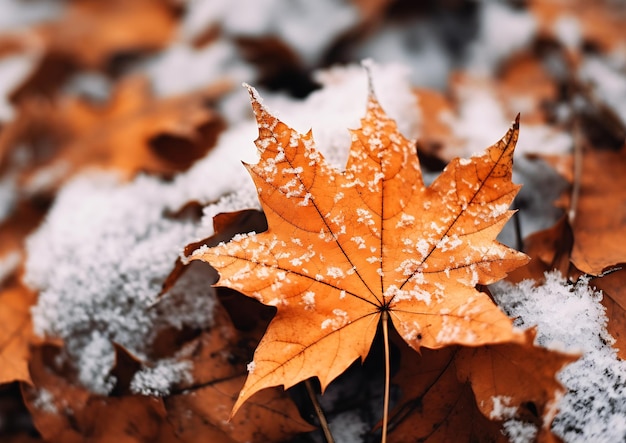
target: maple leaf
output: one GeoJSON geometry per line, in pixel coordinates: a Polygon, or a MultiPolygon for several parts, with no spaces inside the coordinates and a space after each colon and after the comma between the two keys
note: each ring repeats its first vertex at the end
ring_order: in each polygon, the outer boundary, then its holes
{"type": "Polygon", "coordinates": [[[323,389],[357,358],[366,358],[381,317],[388,316],[404,340],[417,351],[422,347],[435,349],[458,343],[473,346],[522,340],[507,316],[485,295],[474,288],[478,284],[488,284],[503,278],[507,272],[527,262],[527,256],[498,243],[495,238],[512,213],[508,208],[519,187],[511,182],[513,150],[519,133],[517,120],[501,141],[471,159],[453,161],[429,187],[424,186],[414,145],[398,132],[395,122],[387,117],[371,91],[361,129],[351,131],[352,143],[345,172],[330,167],[314,146],[311,132],[301,135],[270,114],[260,103],[255,91],[249,88],[260,134],[256,142],[261,157],[258,164],[246,165],[256,185],[269,227],[265,233],[235,236],[229,243],[197,249],[190,258],[207,261],[221,274],[217,285],[230,287],[279,309],[256,351],[247,381],[234,407],[233,414],[254,393],[266,387],[280,385],[287,387],[316,375],[323,389]]]}

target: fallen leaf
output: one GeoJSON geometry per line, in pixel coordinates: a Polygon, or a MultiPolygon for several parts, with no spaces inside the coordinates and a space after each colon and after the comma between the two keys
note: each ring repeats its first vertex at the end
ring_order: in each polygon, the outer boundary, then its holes
{"type": "Polygon", "coordinates": [[[595,47],[605,52],[609,52],[626,40],[623,25],[623,21],[626,14],[622,5],[608,1],[589,2],[582,0],[559,1],[549,0],[531,0],[528,5],[529,10],[538,22],[539,33],[558,40],[565,26],[573,27],[580,35],[581,42],[595,47]]]}
{"type": "Polygon", "coordinates": [[[77,172],[91,166],[116,169],[130,178],[140,171],[168,175],[186,169],[213,146],[224,124],[221,118],[211,108],[211,100],[221,94],[228,85],[217,84],[191,94],[160,100],[152,96],[145,79],[132,76],[119,83],[110,100],[104,105],[95,104],[80,98],[67,98],[53,104],[35,101],[23,104],[18,118],[0,134],[0,172],[19,171],[19,183],[28,193],[49,193],[77,172]],[[26,164],[21,159],[30,159],[26,164]]]}
{"type": "Polygon", "coordinates": [[[36,301],[36,294],[25,287],[17,278],[13,278],[12,283],[5,287],[0,287],[0,384],[16,381],[31,383],[31,379],[28,371],[29,347],[34,338],[30,309],[36,301]]]}
{"type": "Polygon", "coordinates": [[[572,225],[574,242],[572,252],[571,261],[582,272],[598,276],[604,270],[618,263],[626,263],[626,250],[623,243],[626,238],[626,192],[626,146],[619,151],[615,151],[592,149],[586,150],[583,155],[580,193],[574,221],[572,225]]]}
{"type": "Polygon", "coordinates": [[[48,364],[60,352],[57,346],[43,345],[31,348],[31,357],[29,361],[29,369],[32,385],[22,384],[22,394],[26,405],[30,412],[35,426],[45,441],[71,443],[84,441],[80,431],[75,425],[75,414],[84,408],[90,395],[85,389],[70,384],[60,373],[60,369],[48,364]]]}
{"type": "Polygon", "coordinates": [[[606,307],[606,314],[609,319],[607,329],[610,335],[615,338],[616,342],[613,346],[618,350],[618,355],[622,360],[626,359],[626,263],[616,265],[616,270],[600,277],[594,278],[589,281],[591,285],[602,291],[603,295],[601,302],[606,307]]]}
{"type": "Polygon", "coordinates": [[[554,375],[565,365],[575,360],[579,357],[533,346],[535,331],[526,330],[524,343],[507,343],[473,347],[461,347],[455,346],[437,350],[423,350],[422,356],[412,352],[403,352],[400,370],[393,380],[401,387],[402,395],[400,402],[392,412],[390,422],[390,441],[402,442],[410,440],[429,441],[507,441],[502,432],[502,422],[507,419],[514,419],[535,425],[538,429],[539,441],[547,441],[553,437],[549,430],[556,411],[556,402],[565,391],[554,375]]]}
{"type": "Polygon", "coordinates": [[[46,442],[57,443],[89,442],[110,443],[160,442],[165,443],[178,441],[174,435],[173,430],[166,418],[166,413],[162,399],[142,396],[105,397],[92,394],[82,387],[74,386],[62,375],[68,368],[55,368],[54,357],[60,350],[55,347],[44,345],[33,349],[30,365],[33,386],[22,385],[25,402],[31,413],[35,425],[46,442]]]}
{"type": "Polygon", "coordinates": [[[260,129],[256,143],[262,158],[257,165],[246,165],[255,182],[270,229],[262,234],[239,235],[228,243],[195,251],[191,258],[207,261],[220,272],[219,286],[227,286],[279,309],[256,351],[247,381],[234,407],[233,415],[251,395],[266,387],[281,385],[288,387],[316,375],[323,389],[358,358],[365,359],[382,315],[388,315],[397,331],[411,347],[436,349],[455,344],[477,345],[521,341],[521,337],[508,318],[486,295],[475,290],[475,285],[493,283],[527,261],[527,256],[498,243],[495,238],[512,214],[508,208],[519,187],[511,182],[512,156],[519,129],[517,121],[504,137],[480,156],[454,160],[429,187],[424,187],[414,145],[399,134],[395,123],[387,117],[371,92],[362,128],[352,131],[352,144],[345,173],[332,169],[314,147],[311,132],[302,136],[268,113],[251,88],[252,104],[260,129]]]}
{"type": "Polygon", "coordinates": [[[414,352],[403,352],[401,370],[394,378],[394,382],[401,387],[402,398],[390,415],[388,442],[390,443],[412,441],[436,442],[441,441],[508,441],[500,432],[501,425],[485,418],[477,407],[470,384],[459,380],[456,371],[454,360],[459,349],[456,345],[438,350],[423,349],[421,355],[414,352]]]}
{"type": "Polygon", "coordinates": [[[548,121],[547,104],[554,105],[558,100],[559,91],[557,84],[544,66],[540,57],[530,52],[519,53],[507,60],[501,70],[497,83],[497,87],[500,97],[505,104],[508,112],[521,112],[525,124],[534,125],[545,125],[548,121]]]}
{"type": "MultiPolygon", "coordinates": [[[[451,150],[455,150],[461,143],[454,135],[452,125],[456,116],[452,101],[442,93],[432,90],[418,87],[415,91],[420,111],[419,137],[418,142],[418,149],[421,153],[425,153],[436,158],[441,158],[449,160],[448,156],[451,150]]],[[[442,170],[446,162],[442,161],[443,166],[436,170],[442,170]]]]}
{"type": "Polygon", "coordinates": [[[573,241],[571,228],[568,223],[567,216],[563,215],[554,225],[549,228],[533,233],[524,239],[524,251],[531,259],[527,264],[511,272],[505,279],[510,282],[516,283],[526,279],[531,279],[538,282],[544,280],[544,273],[551,270],[556,269],[560,270],[563,275],[568,275],[570,267],[570,258],[573,241]]]}
{"type": "Polygon", "coordinates": [[[122,0],[114,0],[103,2],[96,0],[84,0],[70,3],[64,16],[57,20],[39,26],[36,30],[45,42],[48,52],[59,54],[85,68],[102,69],[112,62],[116,56],[148,51],[159,49],[168,45],[177,27],[175,9],[167,0],[136,0],[129,2],[122,0]]]}
{"type": "Polygon", "coordinates": [[[177,435],[183,442],[253,442],[264,443],[286,441],[299,433],[311,431],[316,429],[301,418],[293,402],[282,390],[275,388],[258,393],[245,404],[236,418],[229,421],[230,412],[247,375],[246,365],[251,357],[258,338],[253,335],[236,331],[224,311],[220,309],[216,316],[216,325],[208,332],[199,337],[192,345],[193,377],[193,384],[180,386],[176,393],[165,399],[169,420],[174,426],[177,435]]]}

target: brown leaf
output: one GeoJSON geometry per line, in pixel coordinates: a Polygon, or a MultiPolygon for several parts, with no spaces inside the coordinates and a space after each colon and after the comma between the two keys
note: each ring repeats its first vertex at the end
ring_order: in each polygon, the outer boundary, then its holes
{"type": "Polygon", "coordinates": [[[150,95],[146,81],[138,76],[121,81],[107,105],[97,105],[78,98],[60,99],[58,103],[32,102],[24,104],[19,117],[0,134],[0,172],[19,171],[20,184],[31,192],[50,192],[74,174],[90,166],[116,169],[130,177],[141,171],[167,175],[186,169],[212,147],[223,126],[222,120],[210,107],[211,100],[223,92],[226,85],[216,85],[194,93],[167,99],[156,99],[150,95]],[[31,158],[26,166],[17,159],[25,157],[31,158]]]}
{"type": "Polygon", "coordinates": [[[572,227],[573,231],[574,241],[571,260],[575,266],[583,272],[594,275],[599,275],[603,270],[616,264],[626,262],[626,250],[623,243],[626,238],[626,185],[626,146],[618,152],[603,150],[585,150],[582,167],[583,169],[579,199],[574,222],[572,227]]]}
{"type": "Polygon", "coordinates": [[[216,324],[211,331],[202,335],[193,345],[192,360],[194,364],[193,375],[194,383],[187,386],[181,386],[178,392],[165,400],[169,419],[175,427],[177,437],[186,442],[272,442],[285,441],[300,433],[315,429],[301,418],[294,404],[282,390],[276,388],[263,391],[254,396],[241,409],[239,415],[229,422],[230,412],[247,375],[246,364],[251,359],[254,348],[258,340],[254,335],[240,333],[234,330],[224,311],[218,310],[216,324]]]}
{"type": "Polygon", "coordinates": [[[28,371],[29,347],[34,338],[30,309],[36,301],[36,294],[26,288],[18,279],[14,278],[11,284],[5,288],[0,287],[0,384],[16,381],[31,383],[31,378],[28,371]]]}
{"type": "Polygon", "coordinates": [[[595,278],[590,281],[590,284],[603,292],[602,304],[605,306],[608,319],[607,331],[617,340],[614,346],[618,351],[618,356],[622,359],[626,359],[626,264],[622,263],[615,266],[617,270],[601,277],[595,278]]]}
{"type": "Polygon", "coordinates": [[[80,431],[75,425],[76,421],[75,414],[83,410],[90,395],[84,388],[73,386],[59,373],[62,368],[56,368],[50,363],[59,352],[57,346],[43,345],[31,348],[31,357],[29,361],[29,369],[33,385],[22,385],[23,398],[31,414],[35,426],[45,440],[51,442],[77,443],[84,442],[80,431]]]}
{"type": "Polygon", "coordinates": [[[456,113],[454,109],[452,101],[442,93],[428,89],[420,88],[415,90],[415,94],[418,100],[418,106],[420,110],[421,119],[419,129],[418,149],[422,152],[432,156],[446,160],[442,163],[447,163],[449,152],[456,150],[460,143],[452,131],[452,126],[456,113]]]}
{"type": "Polygon", "coordinates": [[[540,440],[547,441],[552,438],[549,428],[555,413],[555,401],[564,390],[554,376],[564,365],[576,360],[578,356],[568,355],[533,346],[535,331],[525,331],[525,342],[496,344],[477,347],[449,347],[434,351],[424,350],[421,356],[404,351],[402,355],[401,370],[393,380],[402,388],[402,399],[391,415],[390,426],[390,441],[474,441],[507,441],[502,434],[501,421],[512,418],[532,424],[540,428],[540,440]]]}
{"type": "Polygon", "coordinates": [[[570,259],[573,242],[572,231],[567,220],[567,216],[563,215],[553,226],[544,230],[536,232],[524,239],[524,252],[530,256],[531,260],[528,264],[513,271],[505,278],[514,284],[525,279],[531,279],[537,281],[544,280],[544,272],[554,269],[560,270],[563,275],[569,275],[570,259]]]}
{"type": "Polygon", "coordinates": [[[104,68],[116,56],[160,49],[169,43],[177,26],[175,9],[166,0],[134,0],[130,2],[122,0],[111,0],[104,2],[96,0],[82,0],[69,3],[65,15],[60,20],[42,25],[37,30],[44,40],[48,52],[59,54],[85,68],[98,69],[104,68]]]}
{"type": "Polygon", "coordinates": [[[500,75],[497,81],[498,94],[506,106],[506,112],[511,114],[522,113],[524,124],[546,124],[548,119],[545,105],[557,102],[559,92],[557,83],[548,72],[538,56],[529,52],[524,52],[516,55],[507,60],[505,64],[501,69],[500,75]]]}
{"type": "Polygon", "coordinates": [[[256,184],[269,227],[265,233],[238,236],[226,244],[197,250],[191,257],[209,262],[220,274],[218,285],[233,288],[266,304],[277,306],[278,311],[257,349],[250,375],[234,408],[234,412],[254,393],[268,386],[291,385],[316,375],[324,388],[358,358],[366,358],[381,316],[386,312],[403,339],[417,351],[422,347],[436,349],[454,344],[474,345],[511,342],[523,339],[506,316],[486,295],[475,290],[475,285],[492,283],[527,261],[527,257],[498,243],[495,238],[512,213],[508,208],[519,187],[511,182],[512,155],[518,132],[517,122],[501,141],[469,160],[455,159],[429,188],[424,186],[413,144],[400,135],[394,122],[387,117],[372,94],[360,129],[352,131],[352,145],[345,173],[331,168],[314,148],[311,134],[300,135],[266,111],[253,93],[253,106],[261,132],[256,142],[262,158],[258,164],[247,166],[256,184]]]}
{"type": "Polygon", "coordinates": [[[31,413],[36,427],[47,442],[56,443],[90,442],[109,443],[159,442],[166,443],[178,441],[174,435],[171,427],[166,419],[166,412],[161,399],[140,396],[106,397],[91,394],[83,388],[72,385],[63,374],[68,369],[54,367],[54,358],[60,349],[50,346],[41,346],[33,349],[30,365],[33,386],[22,385],[24,399],[31,413]]]}
{"type": "Polygon", "coordinates": [[[399,443],[410,441],[439,442],[448,441],[486,441],[503,442],[508,441],[500,431],[500,425],[485,418],[477,407],[470,384],[460,381],[457,376],[454,361],[459,347],[448,347],[436,350],[424,349],[420,355],[414,352],[403,352],[401,368],[394,380],[402,389],[402,399],[390,415],[388,442],[399,443]]]}
{"type": "Polygon", "coordinates": [[[558,40],[558,32],[557,23],[559,19],[575,20],[578,24],[583,42],[602,50],[608,52],[626,41],[626,36],[623,25],[626,12],[622,5],[605,0],[592,2],[581,0],[571,0],[564,2],[549,0],[530,0],[529,5],[530,11],[538,21],[540,33],[558,40]]]}

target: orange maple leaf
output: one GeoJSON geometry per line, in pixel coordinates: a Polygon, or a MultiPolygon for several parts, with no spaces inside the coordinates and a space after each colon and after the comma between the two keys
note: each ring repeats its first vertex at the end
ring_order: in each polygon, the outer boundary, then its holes
{"type": "Polygon", "coordinates": [[[261,156],[258,164],[246,165],[256,185],[269,227],[265,233],[235,236],[229,243],[197,249],[190,258],[209,262],[220,274],[219,286],[228,286],[278,309],[254,355],[248,378],[233,409],[233,414],[251,395],[266,387],[281,385],[288,387],[316,375],[323,389],[358,358],[366,358],[380,320],[390,318],[397,331],[411,347],[436,349],[455,344],[472,346],[521,341],[523,336],[513,328],[511,320],[484,294],[474,289],[477,284],[491,284],[527,261],[527,256],[498,243],[495,238],[512,214],[508,207],[520,187],[511,182],[513,150],[518,136],[518,120],[501,140],[483,154],[466,160],[455,159],[429,187],[424,185],[414,144],[399,133],[395,122],[386,116],[371,90],[361,129],[351,131],[352,143],[345,172],[332,168],[315,148],[311,132],[301,135],[270,114],[261,104],[254,90],[249,88],[259,128],[259,138],[255,141],[261,156]]]}

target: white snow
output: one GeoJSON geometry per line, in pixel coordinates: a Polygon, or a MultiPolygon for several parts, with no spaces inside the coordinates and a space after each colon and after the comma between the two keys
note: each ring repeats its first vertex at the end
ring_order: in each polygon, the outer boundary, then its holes
{"type": "Polygon", "coordinates": [[[536,20],[529,11],[516,9],[505,2],[491,1],[481,2],[479,35],[477,39],[470,45],[467,68],[474,73],[482,75],[492,74],[502,61],[521,49],[527,47],[536,33],[537,25],[536,20]]]}
{"type": "Polygon", "coordinates": [[[206,327],[211,324],[213,300],[206,273],[197,267],[189,269],[156,307],[148,308],[159,293],[164,279],[172,269],[179,252],[195,235],[194,222],[165,218],[163,197],[166,186],[155,179],[140,177],[130,184],[122,184],[112,175],[91,173],[77,178],[68,183],[59,194],[42,227],[30,237],[27,243],[26,282],[39,292],[38,303],[32,310],[35,331],[39,334],[62,338],[65,342],[68,353],[80,370],[79,377],[82,383],[95,392],[106,393],[114,385],[108,375],[114,361],[112,342],[118,343],[140,358],[145,358],[150,345],[157,333],[167,327],[206,327]]]}
{"type": "Polygon", "coordinates": [[[358,23],[359,13],[355,6],[348,2],[333,0],[319,0],[312,2],[305,0],[259,0],[252,2],[245,0],[197,0],[191,1],[184,17],[181,31],[184,38],[191,39],[211,27],[218,25],[226,35],[252,37],[273,36],[286,43],[308,66],[315,66],[324,52],[337,37],[358,23]]]}
{"type": "Polygon", "coordinates": [[[582,358],[566,367],[558,374],[558,378],[568,390],[557,405],[559,411],[553,423],[553,431],[567,442],[603,442],[624,441],[626,437],[626,422],[623,418],[626,414],[626,362],[619,360],[613,346],[614,340],[606,330],[607,319],[604,308],[600,302],[602,295],[588,286],[588,281],[584,279],[574,282],[568,282],[557,272],[546,273],[546,283],[536,286],[529,280],[514,286],[502,282],[493,286],[493,293],[496,301],[510,316],[516,318],[516,325],[522,327],[539,326],[536,342],[540,345],[570,352],[583,352],[582,358]]]}
{"type": "Polygon", "coordinates": [[[612,109],[620,117],[622,122],[626,124],[626,78],[620,70],[620,67],[612,66],[611,61],[598,56],[599,57],[587,57],[579,70],[581,79],[590,83],[598,97],[612,109]]]}
{"type": "MultiPolygon", "coordinates": [[[[9,120],[14,117],[14,112],[11,104],[8,99],[10,94],[26,77],[33,69],[36,63],[39,59],[39,54],[28,51],[25,52],[0,58],[0,122],[9,120]]],[[[0,29],[2,29],[1,22],[0,29]]]]}
{"type": "Polygon", "coordinates": [[[171,391],[171,387],[176,384],[183,383],[188,384],[194,382],[191,373],[193,366],[192,361],[186,360],[164,359],[157,362],[157,364],[151,367],[146,367],[135,373],[130,385],[131,391],[137,394],[155,396],[167,396],[171,391]]]}
{"type": "Polygon", "coordinates": [[[196,48],[182,41],[175,42],[164,51],[158,54],[146,67],[146,73],[151,80],[155,92],[161,96],[169,96],[189,92],[219,81],[226,81],[234,86],[238,86],[242,81],[254,82],[256,75],[255,69],[243,60],[232,42],[223,37],[200,48],[196,48]]]}
{"type": "Polygon", "coordinates": [[[40,22],[58,18],[63,10],[63,2],[26,1],[20,0],[2,0],[2,14],[0,14],[0,30],[5,31],[13,30],[40,22]]]}

